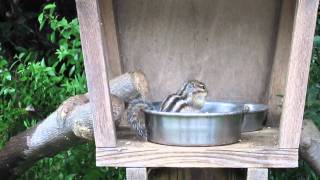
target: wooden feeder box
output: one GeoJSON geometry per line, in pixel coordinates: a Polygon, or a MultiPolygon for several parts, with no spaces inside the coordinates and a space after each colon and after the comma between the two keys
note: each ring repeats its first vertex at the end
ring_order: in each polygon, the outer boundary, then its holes
{"type": "Polygon", "coordinates": [[[94,110],[94,133],[96,148],[96,166],[127,167],[127,179],[140,179],[147,178],[146,167],[205,168],[248,168],[247,179],[267,179],[267,168],[291,168],[298,167],[298,150],[303,118],[305,100],[318,4],[318,0],[244,0],[240,1],[210,0],[193,1],[173,0],[152,1],[148,0],[76,0],[89,94],[94,110]],[[179,87],[187,79],[199,79],[208,85],[210,99],[262,103],[269,104],[268,125],[272,127],[259,131],[242,134],[242,141],[235,144],[211,147],[180,147],[159,145],[129,137],[116,137],[116,132],[112,117],[108,80],[112,77],[119,75],[123,72],[131,71],[141,69],[146,75],[150,83],[150,100],[160,100],[179,87]]]}

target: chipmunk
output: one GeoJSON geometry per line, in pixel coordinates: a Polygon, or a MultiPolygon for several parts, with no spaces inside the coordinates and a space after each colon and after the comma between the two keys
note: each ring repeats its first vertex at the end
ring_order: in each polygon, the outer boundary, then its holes
{"type": "Polygon", "coordinates": [[[160,111],[167,112],[196,112],[200,111],[204,104],[208,92],[204,83],[201,82],[196,80],[191,80],[187,82],[186,82],[180,90],[176,93],[170,95],[162,102],[160,107],[160,111]]]}
{"type": "MultiPolygon", "coordinates": [[[[205,103],[208,92],[205,84],[197,80],[188,80],[182,87],[182,88],[175,93],[168,96],[163,100],[160,106],[160,111],[165,112],[199,112],[205,103]]],[[[154,107],[149,103],[141,98],[140,98],[133,101],[129,104],[127,118],[128,116],[128,121],[131,126],[140,136],[145,137],[147,136],[144,126],[140,124],[139,118],[140,112],[145,109],[154,109],[154,107]]]]}

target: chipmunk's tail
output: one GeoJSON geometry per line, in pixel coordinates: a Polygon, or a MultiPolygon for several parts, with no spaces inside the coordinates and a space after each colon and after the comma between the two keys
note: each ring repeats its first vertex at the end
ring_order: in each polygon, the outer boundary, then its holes
{"type": "Polygon", "coordinates": [[[128,107],[127,114],[128,122],[133,130],[136,131],[139,136],[146,138],[147,136],[147,132],[145,127],[142,123],[140,119],[143,117],[142,111],[145,109],[146,109],[150,108],[148,104],[145,101],[141,100],[135,100],[131,102],[130,102],[128,107]]]}

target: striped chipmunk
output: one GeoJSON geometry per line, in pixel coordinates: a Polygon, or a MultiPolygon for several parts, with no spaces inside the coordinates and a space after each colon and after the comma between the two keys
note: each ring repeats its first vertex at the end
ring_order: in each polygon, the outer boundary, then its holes
{"type": "MultiPolygon", "coordinates": [[[[208,92],[205,84],[197,80],[189,80],[175,93],[168,96],[163,100],[160,107],[160,111],[165,112],[199,112],[204,105],[208,92]]],[[[142,119],[141,112],[145,109],[155,109],[150,103],[146,101],[142,98],[138,98],[129,103],[127,114],[128,121],[132,129],[136,131],[138,135],[147,138],[147,133],[145,129],[140,120],[142,119]]]]}

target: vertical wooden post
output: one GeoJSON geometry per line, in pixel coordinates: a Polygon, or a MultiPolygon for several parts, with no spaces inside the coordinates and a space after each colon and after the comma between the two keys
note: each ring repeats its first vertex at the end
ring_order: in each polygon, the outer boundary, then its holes
{"type": "Polygon", "coordinates": [[[272,71],[270,80],[268,98],[268,105],[269,105],[267,125],[273,127],[278,127],[280,122],[280,118],[282,110],[283,96],[285,93],[286,78],[286,74],[288,71],[288,66],[290,51],[290,47],[292,35],[292,31],[294,15],[295,2],[291,0],[283,0],[282,2],[279,22],[279,26],[277,36],[274,59],[272,67],[272,71]]]}
{"type": "Polygon", "coordinates": [[[248,168],[247,171],[247,180],[267,180],[268,178],[268,169],[264,168],[248,168]]]}
{"type": "Polygon", "coordinates": [[[281,116],[279,146],[281,148],[298,148],[299,144],[303,117],[308,77],[312,50],[313,40],[316,22],[317,12],[319,0],[297,0],[292,38],[289,60],[289,64],[285,94],[283,107],[283,111],[281,116]]]}
{"type": "Polygon", "coordinates": [[[126,179],[129,180],[148,180],[147,168],[126,168],[126,179]]]}
{"type": "Polygon", "coordinates": [[[122,67],[120,57],[116,28],[115,23],[113,5],[112,0],[99,0],[99,1],[101,12],[102,21],[104,30],[105,38],[104,42],[107,44],[104,46],[106,51],[108,52],[108,59],[109,63],[108,74],[110,78],[113,78],[122,74],[122,67]]]}
{"type": "Polygon", "coordinates": [[[104,37],[99,5],[97,0],[76,0],[77,10],[80,27],[81,40],[84,57],[84,61],[88,87],[90,100],[94,116],[94,134],[96,147],[116,147],[116,136],[112,113],[109,90],[107,70],[108,62],[108,55],[103,41],[104,37]]]}

